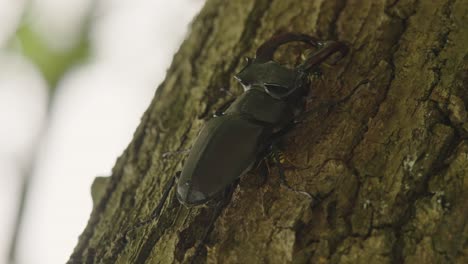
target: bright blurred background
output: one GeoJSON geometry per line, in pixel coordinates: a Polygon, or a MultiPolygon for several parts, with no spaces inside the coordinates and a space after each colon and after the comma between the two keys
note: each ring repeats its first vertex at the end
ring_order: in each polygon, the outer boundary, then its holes
{"type": "Polygon", "coordinates": [[[0,0],[0,238],[0,263],[41,264],[66,263],[87,222],[92,206],[90,186],[95,176],[108,176],[115,161],[130,141],[141,116],[152,98],[156,88],[162,80],[174,54],[189,29],[189,24],[203,4],[204,0],[132,0],[0,0]]]}

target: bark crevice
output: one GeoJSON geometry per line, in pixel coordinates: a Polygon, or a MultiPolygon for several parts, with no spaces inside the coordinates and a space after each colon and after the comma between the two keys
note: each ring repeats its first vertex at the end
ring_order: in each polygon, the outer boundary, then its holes
{"type": "MultiPolygon", "coordinates": [[[[468,59],[467,0],[448,0],[432,2],[414,0],[372,1],[234,1],[209,0],[192,25],[192,32],[182,45],[139,126],[130,145],[118,160],[111,176],[96,192],[94,210],[69,263],[416,263],[462,263],[468,260],[466,216],[468,209],[464,202],[468,197],[468,107],[468,59]],[[183,162],[184,157],[175,155],[168,157],[164,153],[188,148],[212,111],[229,99],[219,88],[238,87],[231,76],[242,66],[241,58],[253,54],[260,43],[275,33],[284,31],[306,33],[321,38],[342,40],[349,43],[352,51],[335,67],[322,67],[323,77],[312,79],[313,106],[324,98],[342,98],[330,108],[308,112],[307,120],[285,137],[285,156],[299,167],[286,170],[287,183],[299,190],[323,195],[320,203],[312,203],[301,195],[281,186],[276,171],[264,179],[258,169],[241,178],[221,208],[185,208],[178,203],[173,189],[165,188],[183,162]]],[[[300,47],[287,47],[279,53],[281,60],[294,61],[300,47]]]]}

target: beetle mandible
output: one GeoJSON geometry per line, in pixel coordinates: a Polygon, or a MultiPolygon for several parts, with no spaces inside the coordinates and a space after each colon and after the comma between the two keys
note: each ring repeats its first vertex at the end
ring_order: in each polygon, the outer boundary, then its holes
{"type": "Polygon", "coordinates": [[[193,206],[206,203],[221,193],[237,179],[250,170],[253,166],[267,155],[272,144],[292,127],[297,118],[305,111],[305,105],[310,83],[308,78],[309,72],[337,52],[341,53],[340,58],[346,55],[348,48],[344,43],[335,41],[320,41],[308,35],[291,33],[285,33],[271,37],[257,49],[255,59],[247,59],[247,64],[239,73],[234,76],[244,88],[244,93],[237,97],[228,108],[219,115],[209,120],[202,129],[195,142],[184,165],[177,184],[177,197],[180,202],[188,206],[193,206]],[[294,41],[304,42],[318,49],[318,50],[297,67],[291,69],[274,61],[273,56],[278,47],[286,43],[294,41]]]}

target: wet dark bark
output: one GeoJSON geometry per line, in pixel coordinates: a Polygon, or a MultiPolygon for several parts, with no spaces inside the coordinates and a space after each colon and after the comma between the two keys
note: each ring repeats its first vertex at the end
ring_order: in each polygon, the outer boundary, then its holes
{"type": "MultiPolygon", "coordinates": [[[[373,1],[299,1],[285,0],[231,1],[209,0],[193,24],[191,33],[180,49],[127,149],[118,160],[110,178],[98,180],[94,186],[95,208],[71,258],[71,263],[309,263],[468,263],[468,115],[468,0],[416,1],[405,0],[373,1]],[[308,107],[312,108],[322,102],[346,99],[337,106],[311,112],[305,121],[285,137],[285,156],[297,166],[286,171],[287,180],[293,188],[310,192],[324,198],[313,206],[307,197],[283,187],[276,172],[272,171],[265,181],[258,169],[242,178],[218,218],[212,208],[187,209],[178,203],[172,189],[163,208],[156,208],[163,195],[165,185],[182,165],[184,155],[162,158],[162,153],[190,148],[201,126],[214,110],[231,98],[219,88],[228,88],[237,95],[242,90],[231,76],[243,65],[243,56],[252,56],[259,44],[277,32],[302,32],[324,39],[344,40],[351,44],[351,53],[337,66],[323,68],[323,76],[312,80],[311,93],[316,99],[308,107]],[[201,243],[209,222],[214,217],[216,222],[205,243],[201,243]]],[[[300,51],[296,46],[283,49],[280,58],[287,59],[300,51]]]]}

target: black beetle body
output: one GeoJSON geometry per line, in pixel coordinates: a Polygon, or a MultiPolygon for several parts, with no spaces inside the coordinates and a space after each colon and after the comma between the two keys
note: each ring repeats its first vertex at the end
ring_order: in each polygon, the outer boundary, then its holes
{"type": "Polygon", "coordinates": [[[177,196],[180,202],[188,206],[199,205],[209,201],[222,192],[237,179],[251,169],[253,165],[267,154],[272,143],[289,128],[304,110],[306,97],[309,89],[308,72],[336,52],[340,52],[343,57],[347,51],[346,46],[339,42],[320,42],[308,35],[287,33],[273,37],[258,48],[255,59],[248,60],[247,66],[234,77],[244,86],[245,92],[236,99],[222,115],[210,119],[202,129],[192,148],[181,173],[177,186],[177,196]],[[289,69],[272,60],[276,49],[281,45],[293,41],[302,41],[320,49],[303,63],[294,69],[289,69]]]}

